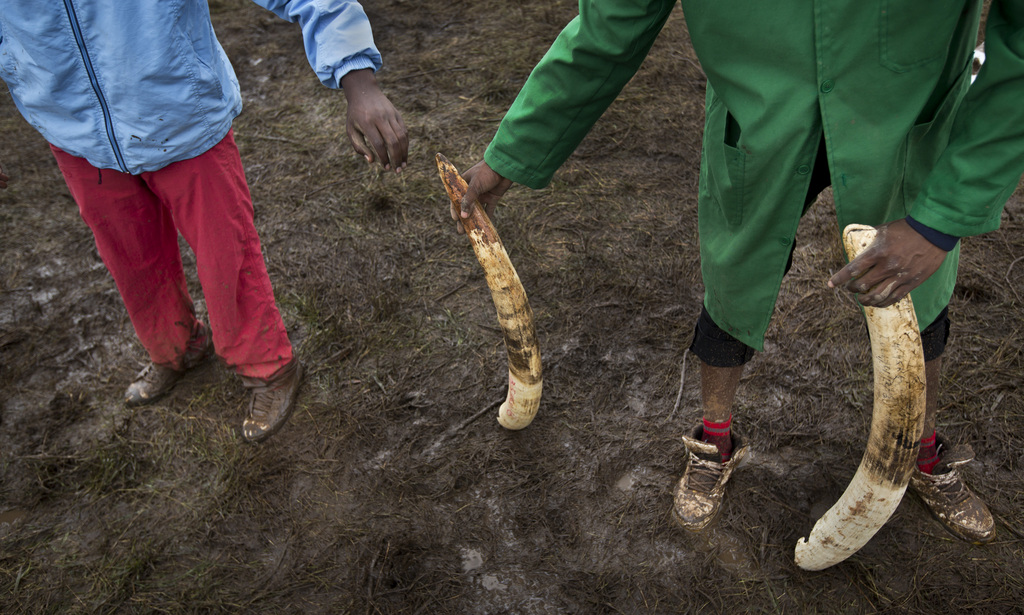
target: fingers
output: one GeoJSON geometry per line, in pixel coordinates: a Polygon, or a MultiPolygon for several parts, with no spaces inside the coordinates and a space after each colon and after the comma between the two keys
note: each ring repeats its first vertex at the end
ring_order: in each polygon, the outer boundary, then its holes
{"type": "Polygon", "coordinates": [[[348,137],[353,148],[359,155],[363,156],[367,163],[372,163],[376,160],[373,148],[367,143],[363,134],[351,123],[347,128],[348,137]]]}
{"type": "Polygon", "coordinates": [[[468,218],[471,214],[474,206],[480,199],[482,193],[490,188],[484,186],[485,181],[482,176],[484,167],[489,170],[489,167],[481,160],[462,175],[467,182],[467,190],[461,201],[461,209],[460,214],[461,218],[468,218]]]}
{"type": "Polygon", "coordinates": [[[377,132],[373,133],[376,138],[372,140],[372,144],[385,169],[400,173],[407,163],[408,147],[408,135],[400,116],[396,114],[380,124],[377,132]]]}
{"type": "Polygon", "coordinates": [[[453,220],[457,222],[456,229],[460,234],[464,232],[462,222],[470,218],[474,209],[478,204],[483,207],[489,219],[493,216],[496,204],[513,183],[492,170],[483,160],[461,175],[466,182],[466,190],[459,202],[450,204],[450,214],[453,220]]]}
{"type": "Polygon", "coordinates": [[[468,181],[467,190],[461,201],[459,211],[456,213],[454,203],[452,207],[453,211],[453,217],[457,220],[460,218],[464,219],[469,218],[475,205],[479,198],[479,184],[472,181],[468,181]]]}
{"type": "Polygon", "coordinates": [[[828,284],[829,288],[844,287],[852,280],[860,276],[861,274],[859,267],[856,266],[856,260],[848,264],[829,279],[828,284]]]}
{"type": "Polygon", "coordinates": [[[910,291],[912,286],[902,283],[898,278],[890,278],[875,286],[871,289],[862,294],[858,295],[858,301],[863,305],[867,307],[876,307],[880,308],[887,307],[894,304],[906,296],[910,291]]]}
{"type": "MultiPolygon", "coordinates": [[[[481,195],[477,200],[478,203],[483,206],[489,218],[493,217],[494,212],[496,208],[496,205],[500,197],[491,192],[488,192],[481,195]]],[[[463,217],[469,217],[464,212],[463,217]]]]}
{"type": "Polygon", "coordinates": [[[857,295],[857,300],[861,305],[869,307],[887,307],[896,303],[918,285],[920,278],[902,268],[885,267],[884,262],[871,258],[866,251],[834,275],[828,282],[829,288],[842,288],[857,295]]]}
{"type": "Polygon", "coordinates": [[[409,140],[407,130],[399,112],[378,87],[372,68],[349,71],[341,79],[341,85],[348,102],[346,128],[353,148],[370,163],[377,161],[386,169],[399,173],[407,164],[409,140]]]}
{"type": "Polygon", "coordinates": [[[460,217],[464,219],[470,216],[474,206],[478,202],[483,205],[488,216],[492,216],[497,203],[511,185],[511,181],[503,177],[494,171],[484,161],[480,161],[463,175],[468,184],[467,191],[462,200],[461,204],[460,217]]]}
{"type": "Polygon", "coordinates": [[[843,288],[854,293],[865,293],[878,281],[880,276],[875,271],[873,277],[866,275],[874,270],[877,264],[874,258],[875,246],[869,246],[865,251],[855,258],[829,279],[828,284],[829,288],[843,288]]]}
{"type": "Polygon", "coordinates": [[[455,227],[458,234],[464,234],[465,230],[464,231],[463,225],[460,219],[460,209],[454,202],[450,202],[450,215],[452,219],[455,223],[455,227]]]}
{"type": "Polygon", "coordinates": [[[352,121],[348,127],[348,135],[354,149],[370,163],[377,161],[387,170],[392,170],[398,174],[407,166],[409,141],[408,134],[401,117],[396,114],[381,120],[369,123],[368,128],[364,128],[360,122],[352,121]]]}
{"type": "Polygon", "coordinates": [[[388,125],[392,128],[393,134],[392,138],[388,140],[389,159],[396,173],[400,173],[407,165],[408,161],[409,140],[408,136],[408,132],[400,116],[395,116],[388,125]]]}
{"type": "Polygon", "coordinates": [[[829,279],[828,284],[829,288],[843,288],[855,293],[864,293],[879,281],[881,276],[875,270],[880,264],[878,257],[880,241],[876,238],[873,244],[869,246],[855,258],[829,279]],[[874,278],[867,275],[874,271],[874,278]]]}
{"type": "Polygon", "coordinates": [[[488,191],[481,192],[481,186],[476,186],[471,182],[466,194],[461,202],[460,217],[464,219],[469,218],[473,210],[474,206],[478,203],[483,205],[488,217],[492,217],[499,197],[488,191]]]}
{"type": "Polygon", "coordinates": [[[870,307],[887,307],[896,303],[927,279],[940,267],[947,253],[933,244],[901,219],[877,227],[878,233],[871,246],[829,279],[828,286],[834,288],[843,288],[858,295],[857,299],[862,305],[870,307]]]}

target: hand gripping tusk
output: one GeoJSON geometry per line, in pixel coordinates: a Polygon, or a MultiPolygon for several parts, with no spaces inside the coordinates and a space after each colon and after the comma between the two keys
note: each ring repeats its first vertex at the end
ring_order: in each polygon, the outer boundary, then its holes
{"type": "MultiPolygon", "coordinates": [[[[542,390],[542,371],[540,353],[533,320],[533,313],[522,284],[495,229],[481,205],[477,204],[469,218],[461,220],[477,258],[484,271],[504,337],[509,371],[507,398],[499,409],[498,422],[507,429],[516,430],[524,428],[531,423],[539,407],[542,390]]],[[[454,166],[439,152],[436,157],[439,174],[451,201],[458,209],[468,186],[454,166]]]]}
{"type": "MultiPolygon", "coordinates": [[[[874,409],[866,449],[859,467],[847,488],[835,505],[818,520],[807,538],[800,538],[795,547],[795,563],[805,570],[820,570],[843,561],[866,544],[895,511],[905,491],[916,460],[924,418],[925,396],[925,366],[917,320],[909,295],[887,308],[864,307],[871,340],[874,378],[874,409]]],[[[843,234],[846,251],[852,260],[874,240],[877,231],[871,226],[849,225],[843,234]]]]}

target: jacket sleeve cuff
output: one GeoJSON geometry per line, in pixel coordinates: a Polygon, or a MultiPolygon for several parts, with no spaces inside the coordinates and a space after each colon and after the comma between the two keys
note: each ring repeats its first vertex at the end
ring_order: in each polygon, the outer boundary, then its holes
{"type": "Polygon", "coordinates": [[[487,147],[484,154],[484,161],[498,174],[514,183],[523,185],[535,190],[547,187],[555,171],[551,169],[551,174],[541,174],[529,169],[512,155],[505,151],[501,144],[501,137],[502,131],[499,127],[499,132],[487,147]]]}
{"type": "Polygon", "coordinates": [[[957,244],[960,238],[940,232],[925,225],[912,218],[908,215],[905,219],[909,226],[919,233],[931,243],[947,252],[951,251],[957,244]]]}
{"type": "Polygon", "coordinates": [[[336,88],[340,88],[341,80],[347,73],[368,68],[377,71],[380,67],[379,59],[375,59],[364,55],[358,55],[345,59],[340,66],[334,70],[334,83],[337,83],[336,88]]]}

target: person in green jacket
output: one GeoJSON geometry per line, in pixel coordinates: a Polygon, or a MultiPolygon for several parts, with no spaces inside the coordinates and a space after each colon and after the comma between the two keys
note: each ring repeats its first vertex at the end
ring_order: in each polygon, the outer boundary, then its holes
{"type": "MultiPolygon", "coordinates": [[[[747,447],[732,429],[732,406],[744,365],[762,346],[783,277],[790,265],[798,223],[820,191],[831,185],[840,229],[851,223],[871,224],[880,231],[874,245],[832,277],[828,285],[854,292],[863,306],[886,307],[912,292],[926,361],[926,416],[919,460],[910,483],[934,515],[955,535],[978,544],[992,539],[995,524],[985,504],[963,484],[957,467],[973,457],[968,445],[952,447],[934,432],[939,374],[949,328],[948,305],[954,285],[961,238],[997,229],[1004,206],[1024,171],[1024,1],[991,0],[985,34],[986,63],[972,85],[971,68],[983,0],[909,0],[876,4],[790,0],[769,3],[680,1],[695,52],[708,78],[698,205],[701,265],[705,296],[690,348],[700,359],[703,424],[684,440],[689,452],[688,466],[676,489],[673,513],[683,528],[703,530],[720,511],[724,486],[747,447]]],[[[675,0],[580,0],[578,11],[530,75],[479,162],[465,173],[470,190],[452,218],[467,217],[477,200],[489,211],[514,182],[536,189],[544,187],[637,70],[675,6],[675,0]]]]}

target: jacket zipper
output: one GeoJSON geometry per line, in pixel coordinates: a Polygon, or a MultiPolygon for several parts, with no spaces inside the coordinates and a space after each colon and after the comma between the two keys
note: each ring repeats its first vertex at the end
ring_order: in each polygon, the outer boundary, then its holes
{"type": "Polygon", "coordinates": [[[121,171],[128,172],[122,153],[115,139],[112,117],[109,106],[101,90],[97,77],[90,59],[76,14],[70,0],[64,0],[64,4],[74,36],[84,63],[93,90],[97,97],[101,107],[108,139],[121,171]]]}

